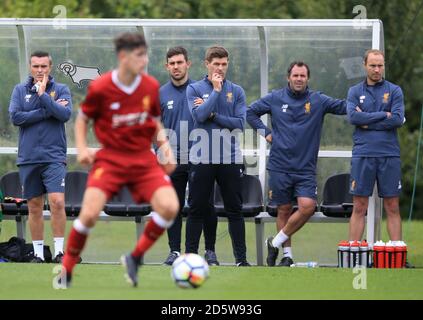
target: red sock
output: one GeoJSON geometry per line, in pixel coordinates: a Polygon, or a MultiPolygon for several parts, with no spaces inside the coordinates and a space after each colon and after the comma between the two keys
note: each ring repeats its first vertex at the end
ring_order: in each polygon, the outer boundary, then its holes
{"type": "Polygon", "coordinates": [[[85,244],[88,235],[80,233],[73,227],[68,238],[65,253],[63,260],[63,266],[66,270],[67,273],[72,273],[72,270],[79,260],[80,254],[85,244]]]}
{"type": "Polygon", "coordinates": [[[160,227],[152,218],[147,224],[145,228],[143,233],[138,241],[136,246],[134,250],[131,254],[133,257],[139,258],[143,256],[146,251],[150,248],[163,233],[165,230],[165,228],[160,227]]]}

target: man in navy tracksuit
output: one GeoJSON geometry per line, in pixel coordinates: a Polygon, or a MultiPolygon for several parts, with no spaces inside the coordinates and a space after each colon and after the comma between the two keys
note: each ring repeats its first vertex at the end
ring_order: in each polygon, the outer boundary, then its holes
{"type": "MultiPolygon", "coordinates": [[[[170,80],[159,89],[162,120],[165,128],[168,129],[167,135],[178,164],[171,176],[172,183],[177,193],[180,206],[180,212],[176,218],[172,226],[167,230],[169,241],[170,252],[164,264],[171,265],[180,254],[181,250],[182,211],[185,204],[185,195],[190,171],[189,152],[192,143],[189,139],[189,135],[193,127],[193,119],[189,108],[186,94],[186,90],[189,84],[195,82],[189,78],[188,71],[191,63],[188,59],[188,54],[185,48],[181,47],[175,47],[169,49],[166,55],[166,67],[170,76],[170,80]]],[[[213,202],[209,202],[209,214],[205,214],[204,225],[205,249],[206,247],[205,258],[209,265],[219,265],[215,252],[215,248],[217,221],[217,217],[214,211],[213,202]]]]}
{"type": "Polygon", "coordinates": [[[368,50],[364,57],[364,65],[367,75],[365,80],[350,88],[348,93],[347,110],[349,122],[355,126],[353,137],[353,145],[351,167],[350,191],[353,195],[353,212],[350,220],[349,231],[349,241],[360,240],[363,234],[365,225],[365,216],[368,206],[368,198],[372,193],[376,181],[379,197],[384,198],[384,206],[387,217],[387,229],[391,241],[401,241],[402,237],[399,204],[399,197],[401,190],[401,173],[400,148],[396,130],[404,124],[404,107],[403,94],[400,87],[383,79],[384,65],[384,53],[378,50],[368,50]]]}
{"type": "Polygon", "coordinates": [[[66,85],[55,82],[50,75],[52,68],[52,58],[47,52],[37,51],[30,55],[30,67],[31,75],[26,82],[15,86],[11,98],[9,109],[10,118],[14,125],[19,127],[19,144],[17,162],[21,183],[23,187],[23,197],[28,199],[29,219],[30,230],[33,242],[35,257],[32,262],[44,262],[43,217],[44,195],[47,192],[51,215],[51,220],[55,251],[53,262],[61,263],[63,255],[63,247],[66,219],[64,207],[64,197],[66,166],[66,135],[64,123],[70,119],[72,106],[70,91],[66,85]]]}
{"type": "Polygon", "coordinates": [[[208,211],[209,198],[212,193],[216,181],[220,188],[229,225],[229,231],[232,241],[233,251],[237,266],[249,266],[246,256],[245,231],[245,225],[243,216],[241,212],[242,206],[241,179],[243,175],[243,160],[237,135],[244,130],[246,110],[246,100],[244,90],[239,86],[225,79],[229,61],[229,55],[225,47],[209,47],[206,53],[205,63],[208,73],[204,79],[188,86],[187,91],[188,102],[194,121],[194,128],[189,138],[194,141],[189,154],[192,167],[190,175],[190,190],[191,200],[186,229],[186,252],[197,253],[205,212],[208,211]]]}
{"type": "Polygon", "coordinates": [[[314,213],[316,205],[317,186],[316,179],[316,165],[320,141],[321,131],[325,114],[330,113],[341,115],[346,113],[346,105],[345,100],[334,99],[319,92],[309,90],[307,85],[310,75],[309,67],[302,61],[292,63],[288,69],[288,86],[272,92],[260,99],[252,103],[247,112],[247,121],[255,129],[260,130],[271,146],[267,168],[269,172],[269,200],[278,206],[277,225],[279,232],[275,237],[267,238],[266,243],[268,251],[267,262],[268,266],[274,266],[279,252],[279,247],[283,245],[284,249],[284,256],[278,266],[290,266],[293,262],[290,237],[305,224],[314,213]],[[272,130],[265,126],[259,117],[267,113],[271,115],[272,130]],[[292,214],[292,202],[296,196],[298,204],[298,210],[292,214]]]}

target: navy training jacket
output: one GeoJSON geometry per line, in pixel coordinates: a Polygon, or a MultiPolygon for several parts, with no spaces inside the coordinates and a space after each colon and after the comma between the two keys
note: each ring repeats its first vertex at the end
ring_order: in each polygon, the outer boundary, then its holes
{"type": "Polygon", "coordinates": [[[225,79],[223,83],[222,89],[219,93],[214,90],[212,85],[207,76],[204,79],[189,85],[187,89],[187,94],[188,104],[194,121],[193,134],[190,136],[195,140],[190,151],[190,161],[194,163],[233,164],[242,164],[243,160],[240,147],[239,134],[243,132],[245,126],[246,110],[246,98],[245,93],[242,87],[225,79]],[[201,97],[205,102],[198,106],[194,106],[194,100],[201,97]],[[216,116],[212,119],[209,118],[212,112],[216,116]]]}
{"type": "Polygon", "coordinates": [[[348,119],[350,123],[356,126],[353,135],[353,144],[352,157],[400,157],[400,148],[397,133],[397,128],[401,127],[405,121],[404,114],[404,101],[402,91],[400,87],[386,80],[379,82],[372,86],[368,85],[366,79],[349,89],[347,101],[347,109],[348,119]],[[391,112],[392,116],[387,119],[387,112],[391,112]],[[362,112],[355,110],[358,105],[362,112]]]}
{"type": "Polygon", "coordinates": [[[14,125],[19,127],[19,143],[18,150],[17,165],[60,162],[66,162],[66,152],[67,147],[65,127],[64,123],[70,119],[72,111],[72,107],[71,94],[69,89],[66,85],[58,83],[50,76],[47,85],[46,92],[40,96],[35,92],[32,92],[33,81],[33,77],[30,76],[26,82],[21,84],[16,85],[12,93],[9,109],[9,115],[11,120],[14,125]],[[69,102],[64,107],[55,101],[63,99],[69,102]]]}
{"type": "Polygon", "coordinates": [[[278,90],[275,90],[251,104],[247,111],[247,120],[250,125],[264,136],[272,133],[272,141],[267,169],[272,171],[301,174],[316,174],[316,166],[319,148],[322,127],[325,114],[330,113],[341,115],[346,114],[346,104],[345,100],[335,99],[323,94],[323,93],[306,89],[302,94],[296,94],[288,86],[278,90]],[[272,130],[265,126],[259,117],[266,113],[271,115],[272,130]]]}
{"type": "Polygon", "coordinates": [[[182,86],[176,86],[170,81],[160,87],[159,93],[160,95],[160,102],[162,121],[165,128],[169,130],[167,135],[172,149],[177,159],[178,163],[187,164],[189,159],[189,153],[192,143],[189,139],[189,135],[193,127],[193,119],[188,104],[186,93],[187,86],[195,81],[188,79],[182,86]]]}

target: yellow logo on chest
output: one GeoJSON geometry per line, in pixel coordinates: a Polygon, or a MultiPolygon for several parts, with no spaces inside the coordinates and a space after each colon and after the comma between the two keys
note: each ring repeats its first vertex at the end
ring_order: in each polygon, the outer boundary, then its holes
{"type": "Polygon", "coordinates": [[[229,92],[226,94],[227,98],[227,102],[231,103],[233,100],[233,93],[231,92],[229,92]]]}
{"type": "Polygon", "coordinates": [[[310,102],[307,102],[304,106],[305,112],[306,114],[310,114],[311,110],[311,106],[310,102]]]}
{"type": "Polygon", "coordinates": [[[389,95],[391,94],[388,93],[384,93],[383,98],[383,103],[388,103],[389,95]]]}

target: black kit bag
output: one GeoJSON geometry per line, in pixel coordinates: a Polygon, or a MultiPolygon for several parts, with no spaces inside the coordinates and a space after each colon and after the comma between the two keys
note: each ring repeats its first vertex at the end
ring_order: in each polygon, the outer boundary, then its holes
{"type": "Polygon", "coordinates": [[[11,237],[8,242],[6,242],[0,243],[0,257],[2,257],[13,262],[21,262],[24,255],[25,249],[25,240],[17,237],[11,237]]]}
{"type": "MultiPolygon", "coordinates": [[[[33,243],[26,244],[24,239],[16,237],[13,237],[7,242],[0,243],[0,257],[4,258],[12,262],[30,262],[34,257],[33,243]]],[[[44,254],[45,262],[52,262],[52,255],[49,246],[44,245],[44,254]]]]}

